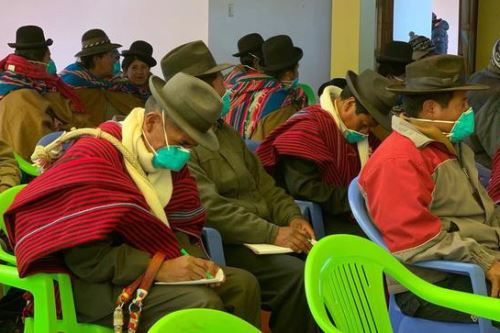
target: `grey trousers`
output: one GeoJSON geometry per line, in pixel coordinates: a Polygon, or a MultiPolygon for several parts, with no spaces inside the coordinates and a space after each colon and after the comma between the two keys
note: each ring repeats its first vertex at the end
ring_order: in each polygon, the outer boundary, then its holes
{"type": "MultiPolygon", "coordinates": [[[[253,275],[241,269],[230,267],[222,267],[226,277],[226,281],[218,288],[212,288],[205,286],[168,286],[154,285],[151,289],[149,294],[145,300],[142,314],[140,319],[138,333],[146,333],[152,325],[164,316],[174,311],[191,308],[209,308],[229,312],[247,321],[260,329],[260,292],[257,280],[253,275]]],[[[112,314],[94,323],[105,326],[112,327],[112,314]]]]}
{"type": "Polygon", "coordinates": [[[310,312],[305,295],[304,282],[304,261],[292,255],[256,255],[247,248],[242,245],[224,245],[224,251],[226,260],[229,265],[247,270],[257,277],[260,285],[261,293],[261,297],[264,308],[268,308],[272,311],[269,325],[273,333],[300,333],[319,332],[310,312]]]}

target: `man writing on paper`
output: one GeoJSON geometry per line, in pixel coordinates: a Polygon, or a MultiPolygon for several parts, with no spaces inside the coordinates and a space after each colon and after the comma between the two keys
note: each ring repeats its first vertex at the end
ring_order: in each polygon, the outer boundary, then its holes
{"type": "MultiPolygon", "coordinates": [[[[221,120],[213,128],[220,144],[219,151],[212,151],[203,147],[193,149],[193,155],[189,165],[197,180],[203,205],[207,210],[207,223],[220,231],[225,244],[224,251],[226,259],[231,265],[248,270],[256,276],[261,287],[263,304],[272,309],[270,327],[273,333],[288,332],[307,333],[316,331],[315,325],[308,308],[303,286],[304,262],[295,256],[289,255],[274,255],[258,256],[241,244],[246,243],[267,243],[291,248],[296,252],[307,252],[310,248],[309,239],[314,238],[314,234],[308,222],[304,220],[292,198],[274,184],[273,180],[265,171],[255,156],[246,148],[245,144],[236,131],[221,120]]],[[[162,71],[167,80],[178,72],[183,72],[196,76],[213,86],[220,96],[224,95],[223,77],[221,71],[231,66],[225,65],[217,65],[207,46],[201,40],[179,46],[166,55],[161,61],[162,71]]],[[[225,105],[220,117],[228,110],[225,105]]]]}
{"type": "MultiPolygon", "coordinates": [[[[209,85],[191,76],[180,73],[164,85],[162,80],[156,77],[150,78],[150,86],[153,96],[148,99],[145,109],[135,108],[122,123],[109,121],[99,126],[101,133],[79,138],[54,164],[32,182],[19,195],[6,216],[10,239],[16,250],[20,276],[26,276],[36,272],[60,271],[67,267],[73,274],[73,287],[79,321],[96,323],[111,327],[116,300],[122,289],[144,273],[152,255],[159,252],[167,255],[156,276],[156,282],[171,282],[204,279],[209,271],[214,277],[218,270],[217,266],[206,258],[200,235],[207,215],[201,204],[195,182],[186,165],[192,147],[201,144],[210,149],[218,149],[218,140],[210,128],[218,117],[222,106],[220,98],[209,85]],[[180,248],[186,249],[192,256],[180,256],[180,248]]],[[[259,289],[256,279],[246,271],[225,267],[226,280],[218,289],[201,286],[153,286],[145,300],[139,332],[145,332],[164,315],[180,309],[201,307],[228,310],[259,327],[259,289]]],[[[45,149],[54,151],[50,145],[45,149]]]]}

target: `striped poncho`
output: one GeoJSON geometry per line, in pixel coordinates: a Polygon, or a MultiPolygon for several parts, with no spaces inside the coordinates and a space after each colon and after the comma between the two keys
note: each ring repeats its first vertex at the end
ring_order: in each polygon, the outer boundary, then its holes
{"type": "Polygon", "coordinates": [[[256,73],[252,73],[239,77],[232,89],[230,110],[224,120],[230,125],[244,138],[249,138],[257,127],[259,121],[274,111],[290,105],[295,105],[296,109],[299,110],[307,105],[307,99],[304,92],[301,88],[287,88],[278,80],[268,75],[256,73]]]}
{"type": "Polygon", "coordinates": [[[500,204],[500,146],[497,150],[492,162],[492,172],[490,182],[488,188],[488,192],[490,196],[496,204],[500,204]]]}
{"type": "MultiPolygon", "coordinates": [[[[180,172],[172,172],[173,195],[165,209],[168,217],[171,229],[150,212],[143,196],[126,171],[122,155],[107,140],[91,137],[84,137],[75,142],[67,152],[49,169],[30,183],[16,198],[14,203],[5,215],[5,219],[10,241],[14,247],[20,276],[25,276],[37,272],[55,272],[64,271],[64,266],[58,253],[66,249],[105,239],[111,233],[118,233],[125,242],[138,249],[153,254],[157,252],[164,252],[167,258],[174,258],[180,255],[174,231],[181,231],[199,240],[206,215],[200,201],[196,183],[185,166],[180,172]]],[[[121,140],[121,128],[116,122],[106,122],[99,127],[121,140]]]]}

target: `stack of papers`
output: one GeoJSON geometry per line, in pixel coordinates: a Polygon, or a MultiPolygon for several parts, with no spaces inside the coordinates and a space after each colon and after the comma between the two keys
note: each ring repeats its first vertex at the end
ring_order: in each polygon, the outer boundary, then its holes
{"type": "MultiPolygon", "coordinates": [[[[290,248],[286,247],[282,247],[270,244],[254,244],[244,243],[246,244],[242,244],[247,247],[254,252],[254,253],[259,255],[278,254],[293,253],[294,251],[290,248]]],[[[310,241],[313,246],[317,241],[313,239],[313,240],[310,241]]]]}

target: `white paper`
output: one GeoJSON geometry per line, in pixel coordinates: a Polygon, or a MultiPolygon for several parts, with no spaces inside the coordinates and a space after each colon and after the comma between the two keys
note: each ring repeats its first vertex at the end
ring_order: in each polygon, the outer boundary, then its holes
{"type": "Polygon", "coordinates": [[[222,269],[219,268],[215,277],[211,279],[207,279],[191,280],[187,281],[169,282],[157,282],[154,284],[159,285],[194,285],[209,284],[220,283],[224,281],[225,279],[225,275],[222,269]]]}

